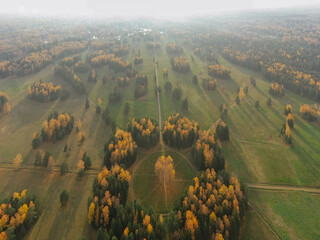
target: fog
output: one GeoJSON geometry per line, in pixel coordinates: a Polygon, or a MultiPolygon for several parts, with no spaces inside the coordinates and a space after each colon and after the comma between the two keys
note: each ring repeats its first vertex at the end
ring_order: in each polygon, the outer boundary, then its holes
{"type": "Polygon", "coordinates": [[[1,4],[0,14],[28,15],[43,16],[43,15],[54,16],[58,15],[67,16],[106,17],[124,16],[128,17],[137,16],[143,16],[159,18],[169,17],[197,16],[202,15],[210,15],[247,10],[295,8],[304,7],[315,5],[319,6],[320,0],[291,0],[225,0],[221,1],[199,0],[163,0],[159,1],[145,0],[57,0],[53,1],[37,0],[11,0],[1,4]]]}

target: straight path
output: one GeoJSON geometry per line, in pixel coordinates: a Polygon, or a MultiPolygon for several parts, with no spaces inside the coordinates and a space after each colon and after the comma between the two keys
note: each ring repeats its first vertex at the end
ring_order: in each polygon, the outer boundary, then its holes
{"type": "Polygon", "coordinates": [[[157,68],[158,66],[156,50],[155,43],[155,33],[154,35],[154,56],[155,74],[156,78],[157,96],[158,114],[158,120],[160,135],[160,143],[163,147],[163,141],[161,132],[162,130],[161,110],[160,99],[160,94],[158,90],[159,89],[158,72],[157,68]]]}
{"type": "Polygon", "coordinates": [[[249,189],[267,190],[292,191],[301,191],[305,192],[314,193],[320,194],[320,187],[311,187],[295,186],[285,185],[267,184],[260,184],[248,183],[247,185],[249,189]]]}

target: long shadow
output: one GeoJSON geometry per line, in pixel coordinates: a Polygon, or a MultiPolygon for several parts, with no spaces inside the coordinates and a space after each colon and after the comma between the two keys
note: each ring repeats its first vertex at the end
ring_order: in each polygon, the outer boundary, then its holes
{"type": "Polygon", "coordinates": [[[86,177],[80,180],[75,180],[69,192],[70,192],[70,199],[68,205],[59,209],[54,219],[51,229],[48,235],[48,239],[62,239],[65,233],[69,231],[56,231],[57,227],[59,229],[72,229],[72,225],[74,224],[74,215],[75,217],[77,211],[80,206],[79,202],[83,199],[84,192],[82,188],[78,186],[81,184],[77,181],[90,181],[89,180],[86,175],[86,177]]]}

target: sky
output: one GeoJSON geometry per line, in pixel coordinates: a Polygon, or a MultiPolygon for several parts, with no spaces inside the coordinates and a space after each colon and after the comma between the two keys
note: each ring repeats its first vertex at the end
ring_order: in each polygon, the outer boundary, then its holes
{"type": "Polygon", "coordinates": [[[76,16],[99,17],[129,16],[174,17],[206,15],[212,15],[227,12],[234,12],[246,10],[269,9],[281,8],[304,7],[312,5],[320,5],[320,0],[217,0],[156,0],[158,1],[150,0],[0,0],[5,2],[1,4],[0,13],[9,14],[34,15],[60,15],[73,17],[76,16]]]}

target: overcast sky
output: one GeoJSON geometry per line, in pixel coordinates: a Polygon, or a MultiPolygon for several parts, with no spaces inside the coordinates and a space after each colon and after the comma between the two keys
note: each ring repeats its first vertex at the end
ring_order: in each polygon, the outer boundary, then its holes
{"type": "Polygon", "coordinates": [[[0,13],[16,14],[39,15],[90,16],[103,16],[107,17],[118,16],[151,16],[155,17],[176,16],[186,16],[195,15],[214,14],[224,12],[231,12],[245,10],[279,8],[287,8],[312,5],[316,4],[320,6],[320,0],[217,0],[160,0],[156,1],[152,0],[1,0],[0,13]]]}

